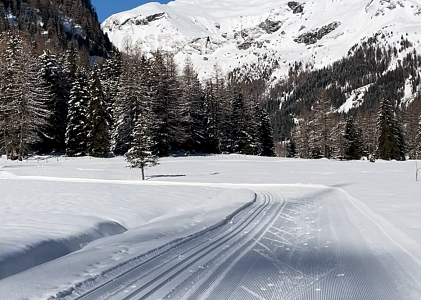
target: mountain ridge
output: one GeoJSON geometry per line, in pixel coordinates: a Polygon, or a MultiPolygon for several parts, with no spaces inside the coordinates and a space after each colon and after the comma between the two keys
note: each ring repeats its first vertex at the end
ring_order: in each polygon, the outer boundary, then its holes
{"type": "Polygon", "coordinates": [[[267,61],[276,61],[277,66],[270,76],[272,80],[287,75],[289,67],[293,62],[302,62],[316,68],[321,68],[345,57],[353,46],[380,34],[386,37],[378,40],[379,44],[398,44],[402,35],[408,38],[415,48],[420,46],[421,30],[417,29],[421,16],[421,0],[373,0],[368,3],[345,0],[331,1],[327,0],[316,3],[309,1],[281,1],[275,3],[271,1],[209,1],[177,0],[164,5],[157,3],[149,3],[129,11],[113,15],[102,23],[102,28],[118,48],[123,51],[126,46],[137,45],[145,52],[164,50],[175,54],[176,61],[182,64],[186,57],[190,57],[201,79],[211,78],[213,66],[218,65],[225,74],[237,68],[255,65],[267,61]]]}

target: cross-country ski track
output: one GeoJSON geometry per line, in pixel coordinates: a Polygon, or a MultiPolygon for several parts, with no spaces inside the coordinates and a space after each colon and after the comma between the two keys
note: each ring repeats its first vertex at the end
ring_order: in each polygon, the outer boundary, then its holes
{"type": "Polygon", "coordinates": [[[255,191],[255,200],[242,207],[220,222],[197,233],[171,242],[147,253],[139,253],[135,261],[120,262],[118,266],[99,276],[87,280],[51,299],[76,299],[80,300],[107,299],[111,300],[148,299],[235,299],[239,300],[268,299],[327,299],[378,300],[421,299],[421,266],[419,255],[408,250],[383,227],[382,221],[340,188],[317,185],[289,184],[241,184],[170,182],[148,182],[29,176],[9,176],[15,180],[83,182],[124,185],[171,185],[228,188],[246,188],[255,191]]]}
{"type": "MultiPolygon", "coordinates": [[[[264,188],[271,191],[256,193],[256,200],[214,227],[148,254],[133,267],[90,290],[68,295],[64,294],[56,299],[92,300],[97,299],[123,300],[140,299],[251,299],[327,299],[378,300],[419,299],[421,291],[419,261],[408,253],[386,234],[382,228],[353,204],[347,195],[340,189],[318,186],[251,185],[252,188],[264,188]],[[367,241],[364,236],[368,231],[377,231],[378,241],[367,241]],[[303,191],[304,196],[297,196],[297,189],[303,191]],[[397,251],[402,253],[395,259],[397,251]]],[[[189,183],[150,183],[154,184],[189,185],[189,183]]],[[[222,184],[226,187],[242,187],[241,184],[222,184]]],[[[209,184],[209,186],[222,186],[219,184],[209,184]]],[[[192,185],[206,185],[192,182],[192,185]]]]}

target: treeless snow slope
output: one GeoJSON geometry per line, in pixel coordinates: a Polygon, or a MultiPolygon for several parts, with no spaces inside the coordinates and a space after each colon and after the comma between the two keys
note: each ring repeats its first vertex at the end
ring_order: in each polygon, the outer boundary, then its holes
{"type": "MultiPolygon", "coordinates": [[[[340,207],[364,238],[362,243],[370,255],[376,257],[385,253],[396,270],[405,270],[416,279],[420,279],[421,243],[419,233],[421,229],[421,184],[414,179],[414,162],[340,162],[323,160],[313,161],[235,156],[168,158],[162,160],[160,165],[148,170],[149,180],[140,183],[138,170],[127,169],[122,158],[104,160],[100,159],[78,159],[43,162],[2,162],[0,172],[1,205],[0,222],[2,270],[4,264],[14,256],[25,258],[37,257],[30,249],[37,249],[40,243],[47,240],[47,245],[62,244],[75,246],[68,252],[76,250],[90,240],[108,235],[118,234],[97,240],[77,252],[9,277],[0,281],[0,294],[2,299],[41,299],[68,289],[121,263],[175,239],[198,231],[217,222],[252,199],[254,194],[243,189],[258,190],[269,190],[283,194],[297,203],[307,203],[313,197],[308,191],[315,188],[323,190],[325,185],[333,187],[334,193],[327,197],[318,197],[319,201],[327,201],[336,207],[340,207]],[[228,188],[237,190],[224,192],[228,188]],[[334,201],[340,199],[339,204],[334,201]]],[[[412,284],[410,293],[418,295],[412,284]]],[[[395,280],[402,283],[406,275],[395,280]]]]}

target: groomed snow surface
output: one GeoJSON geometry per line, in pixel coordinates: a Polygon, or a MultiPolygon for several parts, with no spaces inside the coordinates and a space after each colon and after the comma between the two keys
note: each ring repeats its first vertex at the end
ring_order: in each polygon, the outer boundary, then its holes
{"type": "Polygon", "coordinates": [[[415,162],[355,161],[305,160],[228,155],[213,156],[164,158],[159,165],[145,171],[149,180],[141,181],[139,170],[126,168],[124,158],[103,159],[54,157],[15,162],[0,160],[0,299],[298,299],[421,299],[421,182],[415,182],[415,162]],[[86,292],[101,287],[91,294],[86,292]]]}

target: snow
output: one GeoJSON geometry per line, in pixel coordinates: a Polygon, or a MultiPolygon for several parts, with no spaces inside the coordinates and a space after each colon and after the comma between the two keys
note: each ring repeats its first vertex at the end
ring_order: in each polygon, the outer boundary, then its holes
{"type": "MultiPolygon", "coordinates": [[[[419,16],[421,9],[420,0],[394,1],[357,1],[351,0],[333,1],[329,0],[317,1],[297,1],[305,7],[303,13],[295,13],[289,8],[287,0],[279,1],[234,0],[224,1],[220,0],[210,1],[176,0],[164,5],[157,3],[149,3],[128,11],[113,15],[103,22],[102,27],[112,41],[119,49],[124,50],[126,45],[139,45],[145,53],[159,49],[176,53],[177,62],[181,65],[185,62],[186,55],[190,57],[201,79],[213,77],[213,69],[215,65],[221,68],[223,73],[230,71],[237,67],[256,64],[260,61],[265,61],[270,65],[273,58],[280,64],[271,76],[279,78],[287,74],[290,64],[297,62],[309,63],[316,68],[324,67],[344,57],[353,46],[379,33],[385,33],[387,37],[378,42],[383,45],[389,44],[394,45],[398,44],[402,35],[409,39],[414,44],[410,50],[420,48],[419,16]],[[340,21],[340,26],[312,45],[307,45],[293,41],[300,35],[332,23],[340,21]],[[267,20],[282,24],[281,28],[272,32],[266,31],[259,25],[267,20]],[[159,14],[164,15],[146,23],[147,18],[159,14]],[[246,42],[252,46],[241,50],[239,46],[246,42]],[[209,36],[210,44],[206,43],[209,36]]],[[[402,59],[406,53],[400,53],[398,59],[402,59]]]]}
{"type": "MultiPolygon", "coordinates": [[[[338,239],[338,247],[355,250],[362,245],[358,235],[347,234],[354,226],[363,236],[370,255],[390,257],[383,253],[393,252],[394,259],[416,280],[421,279],[421,220],[421,183],[415,181],[415,162],[353,161],[308,160],[221,155],[215,156],[167,158],[160,160],[160,165],[146,170],[147,181],[140,181],[140,171],[128,168],[121,157],[111,159],[69,158],[60,157],[22,162],[13,162],[2,159],[0,163],[0,273],[4,279],[0,280],[0,299],[44,299],[71,288],[82,282],[124,262],[179,238],[190,235],[218,223],[233,212],[253,200],[255,191],[270,191],[280,193],[294,205],[305,205],[310,212],[313,207],[325,207],[330,216],[341,213],[350,218],[347,224],[338,219],[333,220],[336,229],[346,233],[338,239]],[[310,200],[319,198],[322,204],[313,204],[310,200]]],[[[306,230],[318,232],[317,227],[312,229],[314,222],[327,222],[323,210],[315,214],[288,217],[295,229],[286,224],[276,227],[299,236],[306,230]]],[[[270,249],[273,237],[268,236],[260,242],[270,249]]],[[[349,273],[337,271],[334,278],[347,278],[349,273]]],[[[256,291],[250,286],[243,284],[239,291],[256,291]]],[[[302,246],[312,247],[311,240],[306,240],[302,246]]],[[[324,291],[322,285],[314,287],[324,291]]]]}

